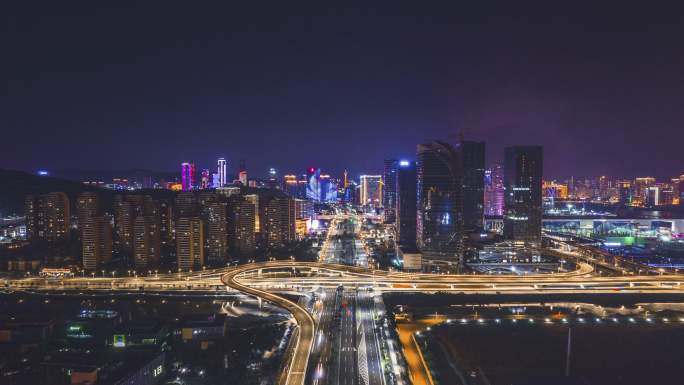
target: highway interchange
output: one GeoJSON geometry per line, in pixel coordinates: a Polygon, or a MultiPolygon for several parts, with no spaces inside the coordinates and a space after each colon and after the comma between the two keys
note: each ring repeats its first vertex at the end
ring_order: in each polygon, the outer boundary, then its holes
{"type": "Polygon", "coordinates": [[[346,217],[337,217],[331,221],[331,227],[320,255],[320,262],[271,261],[197,272],[176,274],[158,274],[148,277],[74,278],[55,280],[32,278],[4,281],[5,289],[21,291],[57,291],[68,293],[91,291],[151,292],[157,293],[196,292],[213,293],[231,291],[249,294],[282,307],[291,313],[298,326],[294,337],[292,353],[288,357],[281,383],[291,385],[308,383],[354,385],[385,384],[394,368],[384,368],[381,349],[383,334],[375,320],[378,314],[377,297],[380,292],[452,292],[472,294],[508,294],[591,293],[596,294],[635,293],[671,293],[684,294],[681,282],[684,277],[678,274],[597,276],[592,261],[566,250],[555,250],[568,258],[576,260],[578,268],[574,271],[540,275],[531,274],[518,276],[502,275],[438,275],[422,273],[391,272],[368,269],[366,256],[358,237],[359,223],[346,217]],[[310,309],[289,298],[302,293],[313,293],[317,300],[310,309]]]}

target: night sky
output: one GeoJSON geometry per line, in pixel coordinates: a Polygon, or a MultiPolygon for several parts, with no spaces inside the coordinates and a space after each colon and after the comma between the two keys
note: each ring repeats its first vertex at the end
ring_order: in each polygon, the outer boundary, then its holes
{"type": "Polygon", "coordinates": [[[455,140],[461,130],[468,139],[487,141],[489,161],[501,160],[504,145],[541,144],[545,146],[545,173],[548,178],[570,175],[667,176],[684,174],[684,20],[682,9],[648,8],[583,7],[570,2],[525,8],[516,2],[438,6],[416,1],[404,7],[393,1],[380,5],[335,8],[285,1],[248,1],[212,6],[186,1],[186,7],[175,7],[166,2],[139,2],[131,7],[112,2],[46,2],[41,6],[18,1],[0,11],[3,31],[1,70],[4,85],[0,111],[1,144],[0,167],[31,171],[37,169],[113,169],[144,168],[162,171],[178,170],[180,161],[193,160],[201,167],[214,167],[217,156],[227,156],[231,170],[244,158],[252,175],[265,175],[269,166],[284,172],[301,172],[313,164],[330,173],[381,172],[383,157],[415,158],[415,144],[435,139],[455,140]]]}

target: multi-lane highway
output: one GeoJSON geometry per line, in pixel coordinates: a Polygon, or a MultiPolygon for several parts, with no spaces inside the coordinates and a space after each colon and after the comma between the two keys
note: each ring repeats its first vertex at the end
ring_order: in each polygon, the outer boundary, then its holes
{"type": "Polygon", "coordinates": [[[337,373],[336,384],[341,385],[354,385],[358,384],[358,362],[357,357],[356,320],[356,314],[354,310],[356,299],[354,294],[345,291],[339,312],[340,326],[337,344],[338,348],[337,365],[337,373]]]}
{"type": "Polygon", "coordinates": [[[356,241],[357,222],[344,218],[335,218],[320,256],[320,262],[273,261],[191,273],[173,274],[156,274],[148,277],[72,278],[53,280],[42,278],[29,278],[3,281],[6,290],[54,291],[77,293],[85,291],[128,292],[132,291],[171,295],[179,291],[210,294],[225,293],[226,289],[256,296],[282,307],[292,314],[298,326],[292,351],[288,356],[282,383],[289,385],[304,384],[309,378],[314,384],[353,385],[384,385],[386,378],[382,361],[382,337],[376,326],[377,302],[374,293],[391,291],[408,292],[454,292],[503,295],[512,294],[589,293],[601,294],[628,293],[671,293],[684,294],[684,276],[673,274],[649,275],[596,276],[590,263],[579,262],[575,271],[551,274],[531,274],[520,276],[494,275],[440,275],[421,273],[392,272],[368,269],[358,257],[359,251],[356,241]],[[320,294],[311,311],[278,293],[283,292],[315,292],[320,294]]]}
{"type": "Polygon", "coordinates": [[[319,255],[319,261],[326,263],[334,263],[365,266],[366,261],[359,258],[365,254],[356,252],[360,242],[357,238],[358,220],[355,216],[336,216],[330,223],[326,239],[319,255]]]}

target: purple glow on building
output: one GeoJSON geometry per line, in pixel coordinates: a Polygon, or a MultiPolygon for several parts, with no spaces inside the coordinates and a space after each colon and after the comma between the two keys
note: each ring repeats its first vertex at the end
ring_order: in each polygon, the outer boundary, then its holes
{"type": "Polygon", "coordinates": [[[194,163],[185,162],[181,164],[181,182],[183,191],[188,191],[192,190],[195,185],[195,167],[194,163]]]}
{"type": "Polygon", "coordinates": [[[485,171],[485,186],[484,209],[485,215],[492,216],[503,216],[504,197],[503,176],[503,170],[501,164],[496,164],[485,171]]]}

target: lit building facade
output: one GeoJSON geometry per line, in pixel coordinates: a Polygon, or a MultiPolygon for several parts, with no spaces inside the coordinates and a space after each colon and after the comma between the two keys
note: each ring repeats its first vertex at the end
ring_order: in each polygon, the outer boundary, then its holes
{"type": "Polygon", "coordinates": [[[183,191],[189,191],[193,189],[196,185],[196,173],[195,164],[191,162],[183,162],[181,165],[181,183],[183,191]]]}
{"type": "Polygon", "coordinates": [[[226,159],[222,157],[218,159],[217,164],[217,166],[218,186],[213,186],[216,187],[222,187],[226,185],[228,183],[226,177],[227,179],[227,164],[226,159]]]}
{"type": "Polygon", "coordinates": [[[25,213],[27,236],[30,239],[43,239],[49,241],[55,241],[59,239],[68,239],[71,220],[70,201],[66,193],[62,192],[52,192],[50,193],[37,196],[30,195],[25,198],[25,213]]]}
{"type": "Polygon", "coordinates": [[[315,201],[320,201],[321,197],[321,192],[320,169],[313,167],[309,167],[307,170],[306,179],[307,183],[306,186],[306,190],[305,194],[306,198],[315,201]]]}
{"type": "Polygon", "coordinates": [[[502,164],[495,164],[485,171],[484,181],[485,187],[485,198],[484,196],[485,214],[488,216],[502,216],[504,208],[504,196],[503,173],[503,169],[502,164]]]}
{"type": "Polygon", "coordinates": [[[229,215],[228,226],[229,248],[234,252],[238,254],[247,255],[251,253],[255,250],[255,223],[257,215],[256,206],[251,202],[238,195],[235,195],[229,198],[229,215]]]}
{"type": "Polygon", "coordinates": [[[398,165],[398,161],[395,159],[384,159],[383,182],[383,197],[384,217],[385,223],[394,223],[396,220],[396,177],[398,165]]]}
{"type": "Polygon", "coordinates": [[[160,247],[161,243],[159,227],[159,216],[150,216],[140,215],[135,218],[133,228],[133,240],[134,260],[135,268],[140,269],[147,268],[158,264],[160,259],[160,247]]]}
{"type": "Polygon", "coordinates": [[[227,258],[228,247],[227,218],[227,204],[224,202],[211,202],[203,206],[202,210],[207,229],[206,243],[206,254],[209,261],[214,262],[225,262],[227,258]]]}
{"type": "Polygon", "coordinates": [[[260,224],[262,233],[268,247],[275,248],[281,247],[288,242],[295,240],[296,221],[295,202],[292,198],[286,196],[276,195],[278,196],[266,197],[260,206],[260,224]]]}
{"type": "Polygon", "coordinates": [[[407,161],[399,161],[396,176],[396,205],[396,224],[397,240],[401,246],[415,247],[416,241],[416,223],[417,215],[416,211],[417,207],[416,195],[417,191],[416,168],[416,163],[407,161]]]}
{"type": "Polygon", "coordinates": [[[382,175],[360,175],[360,204],[364,206],[376,208],[382,206],[383,188],[382,179],[382,175]]]}
{"type": "Polygon", "coordinates": [[[416,166],[417,184],[417,245],[422,254],[422,259],[425,269],[431,270],[448,271],[459,270],[462,264],[463,250],[463,209],[462,182],[463,178],[460,155],[455,148],[446,142],[436,141],[431,143],[418,145],[416,166]]]}
{"type": "Polygon", "coordinates": [[[98,269],[102,263],[110,262],[112,254],[112,229],[110,224],[106,217],[94,215],[86,217],[79,224],[82,242],[82,264],[84,269],[90,271],[94,271],[98,269]]]}
{"type": "Polygon", "coordinates": [[[99,214],[100,207],[99,202],[99,198],[97,194],[93,192],[84,192],[79,194],[76,201],[76,207],[78,223],[79,233],[83,232],[82,231],[82,224],[85,223],[86,219],[96,216],[99,214]]]}
{"type": "Polygon", "coordinates": [[[202,221],[199,217],[182,217],[177,220],[176,225],[176,242],[177,264],[179,271],[187,271],[195,269],[201,269],[205,261],[204,236],[204,227],[202,221]]]}
{"type": "Polygon", "coordinates": [[[506,148],[504,154],[504,180],[505,192],[504,237],[508,240],[536,245],[541,245],[542,195],[543,151],[542,146],[515,146],[506,148]]]}

